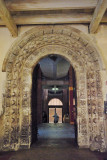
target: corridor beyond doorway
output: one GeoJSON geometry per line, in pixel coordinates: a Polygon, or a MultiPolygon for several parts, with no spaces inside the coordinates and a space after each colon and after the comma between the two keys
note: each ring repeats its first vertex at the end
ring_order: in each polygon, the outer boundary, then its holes
{"type": "Polygon", "coordinates": [[[74,125],[67,124],[63,123],[55,123],[57,124],[51,123],[44,123],[43,125],[43,123],[38,125],[38,139],[35,144],[32,145],[32,147],[63,147],[61,146],[65,147],[69,147],[73,146],[73,147],[77,145],[75,141],[75,132],[74,125]]]}
{"type": "Polygon", "coordinates": [[[73,133],[75,133],[74,128],[74,126],[69,124],[70,123],[64,124],[66,123],[59,123],[53,124],[55,123],[50,124],[48,123],[44,123],[46,124],[42,124],[38,125],[38,139],[70,139],[75,138],[75,134],[73,133]]]}
{"type": "MultiPolygon", "coordinates": [[[[32,98],[31,96],[32,102],[32,109],[31,107],[32,113],[32,137],[31,145],[35,143],[39,138],[39,134],[38,136],[37,132],[39,133],[41,126],[42,128],[41,134],[43,132],[47,132],[43,135],[42,140],[44,137],[44,135],[51,135],[50,139],[54,137],[52,137],[54,134],[56,139],[56,136],[58,141],[57,131],[58,132],[59,138],[65,139],[69,139],[67,137],[76,139],[78,135],[74,136],[77,128],[76,125],[76,81],[75,72],[73,68],[67,60],[63,57],[59,55],[53,54],[55,55],[50,55],[40,60],[38,64],[35,67],[33,71],[32,80],[32,98]],[[62,123],[62,125],[58,126],[59,125],[54,126],[54,123],[58,123],[58,124],[62,123]],[[48,123],[53,123],[53,125],[49,125],[48,123]],[[75,129],[70,126],[74,126],[75,124],[75,129]],[[65,137],[60,137],[60,135],[62,135],[65,137]],[[73,138],[71,134],[73,134],[73,138]],[[51,134],[49,133],[52,132],[51,134]]],[[[46,138],[49,139],[49,137],[46,138]]]]}

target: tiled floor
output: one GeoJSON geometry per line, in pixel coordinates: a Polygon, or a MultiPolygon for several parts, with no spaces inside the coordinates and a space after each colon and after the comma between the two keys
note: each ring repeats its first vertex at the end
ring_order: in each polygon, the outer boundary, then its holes
{"type": "Polygon", "coordinates": [[[74,127],[68,124],[43,124],[39,126],[38,139],[38,141],[34,144],[32,146],[30,150],[23,150],[15,152],[2,153],[0,157],[0,160],[107,160],[107,153],[93,152],[87,149],[79,149],[75,142],[74,137],[74,127]]]}

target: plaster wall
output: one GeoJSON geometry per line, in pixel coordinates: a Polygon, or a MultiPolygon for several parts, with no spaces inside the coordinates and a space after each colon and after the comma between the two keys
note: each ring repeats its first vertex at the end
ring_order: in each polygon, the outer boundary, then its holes
{"type": "Polygon", "coordinates": [[[100,25],[99,29],[96,31],[98,32],[92,35],[89,36],[93,36],[100,50],[100,52],[105,63],[106,69],[107,71],[107,25],[100,25]]]}

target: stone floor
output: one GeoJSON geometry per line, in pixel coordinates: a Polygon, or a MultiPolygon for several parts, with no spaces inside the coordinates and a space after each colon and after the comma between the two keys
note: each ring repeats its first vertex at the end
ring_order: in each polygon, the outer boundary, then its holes
{"type": "Polygon", "coordinates": [[[75,136],[75,133],[74,126],[69,124],[70,123],[55,123],[57,124],[51,123],[50,124],[48,123],[46,124],[45,122],[44,124],[40,124],[38,127],[38,139],[65,139],[63,138],[67,139],[71,139],[73,138],[74,140],[75,136]]]}
{"type": "Polygon", "coordinates": [[[74,136],[75,137],[74,131],[74,127],[68,124],[43,124],[39,126],[38,137],[38,141],[34,144],[32,145],[31,149],[27,150],[22,150],[15,152],[5,152],[0,153],[0,160],[107,160],[107,153],[93,152],[87,149],[79,149],[75,142],[74,136]]]}

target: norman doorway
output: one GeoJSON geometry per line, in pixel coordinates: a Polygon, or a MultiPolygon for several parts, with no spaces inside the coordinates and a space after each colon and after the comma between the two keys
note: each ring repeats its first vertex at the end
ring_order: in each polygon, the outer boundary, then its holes
{"type": "Polygon", "coordinates": [[[56,55],[50,55],[46,57],[42,59],[41,59],[34,69],[33,73],[32,88],[32,144],[37,141],[40,141],[44,143],[44,140],[48,139],[48,141],[50,142],[49,140],[62,139],[72,139],[76,141],[76,126],[77,128],[76,119],[76,83],[75,74],[73,68],[68,61],[63,58],[62,56],[56,55]]]}

